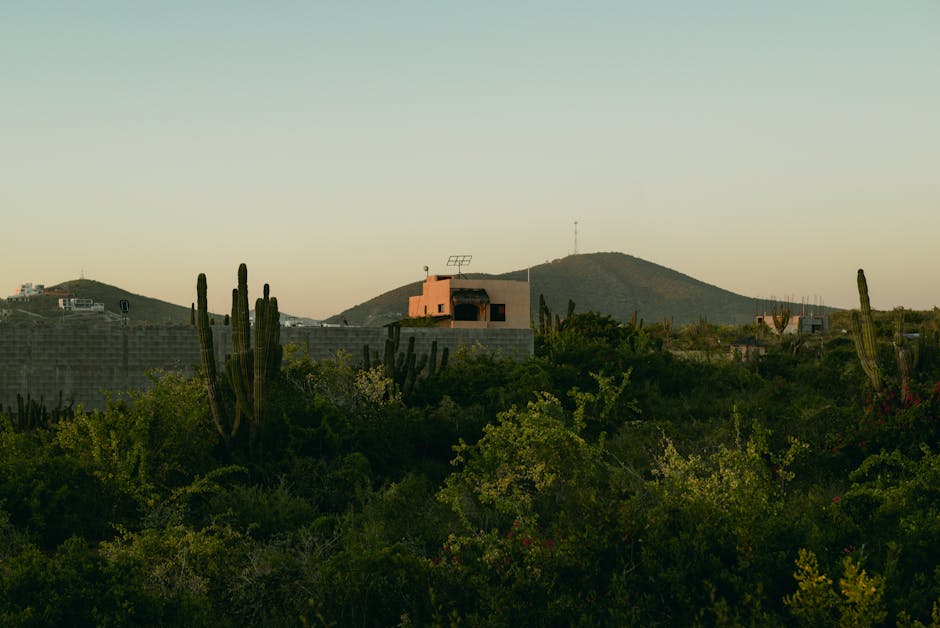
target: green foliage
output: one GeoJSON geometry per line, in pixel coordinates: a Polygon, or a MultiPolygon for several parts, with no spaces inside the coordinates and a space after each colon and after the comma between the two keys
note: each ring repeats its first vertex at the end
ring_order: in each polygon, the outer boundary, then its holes
{"type": "Polygon", "coordinates": [[[832,580],[824,574],[820,573],[817,559],[814,553],[801,548],[796,562],[797,570],[794,574],[798,587],[797,592],[785,598],[784,602],[801,625],[818,627],[839,626],[846,628],[865,628],[881,624],[887,616],[884,603],[884,578],[877,576],[870,576],[849,556],[844,557],[842,563],[843,575],[839,580],[839,592],[834,591],[832,580]]]}
{"type": "MultiPolygon", "coordinates": [[[[260,299],[252,339],[240,290],[235,288],[233,326],[240,353],[211,378],[158,373],[149,392],[115,395],[103,410],[18,423],[13,410],[0,415],[0,625],[520,625],[877,625],[923,626],[940,624],[940,455],[940,390],[934,357],[937,313],[872,314],[873,333],[887,339],[891,329],[910,366],[910,399],[899,393],[904,362],[890,358],[887,342],[876,345],[886,387],[875,396],[851,338],[838,333],[799,347],[772,341],[765,356],[752,363],[734,362],[723,348],[742,331],[701,322],[679,331],[644,327],[637,312],[627,323],[570,307],[564,320],[545,310],[534,357],[516,361],[480,347],[462,348],[447,365],[434,344],[425,359],[393,329],[387,359],[366,349],[361,366],[344,354],[319,362],[288,346],[284,360],[275,352],[274,299],[260,299]],[[263,418],[265,455],[250,455],[248,430],[236,428],[238,416],[250,423],[263,418]],[[920,328],[917,340],[902,332],[920,328]]],[[[205,307],[196,321],[206,362],[213,355],[205,307]]]]}
{"type": "Polygon", "coordinates": [[[151,375],[153,388],[134,395],[130,404],[110,400],[104,411],[79,412],[72,421],[58,423],[53,444],[79,459],[85,460],[88,468],[103,482],[115,484],[124,493],[144,505],[152,504],[162,489],[186,483],[193,474],[205,470],[215,442],[206,417],[204,389],[197,380],[184,378],[177,373],[159,372],[151,375]]]}
{"type": "Polygon", "coordinates": [[[624,510],[633,524],[633,535],[641,538],[639,566],[632,580],[644,591],[639,602],[658,622],[687,625],[708,616],[717,617],[731,611],[736,623],[772,624],[769,614],[785,590],[786,573],[783,569],[791,523],[784,515],[789,486],[794,478],[793,465],[807,448],[795,439],[779,453],[768,449],[766,432],[756,426],[747,440],[738,434],[732,444],[721,445],[711,455],[682,455],[668,441],[642,496],[624,510]],[[671,607],[661,607],[655,599],[659,590],[669,590],[675,602],[671,607]]]}
{"type": "Polygon", "coordinates": [[[594,623],[601,621],[607,609],[592,608],[591,599],[603,599],[609,584],[597,569],[611,560],[608,551],[620,531],[616,521],[617,501],[626,494],[626,480],[620,471],[605,462],[602,445],[590,443],[580,436],[577,427],[556,398],[542,393],[523,410],[510,410],[500,415],[499,423],[485,427],[483,436],[475,446],[462,443],[455,448],[458,471],[447,478],[439,496],[463,522],[463,530],[450,535],[435,561],[438,575],[449,590],[463,587],[474,623],[499,624],[553,625],[572,621],[594,623]]]}
{"type": "Polygon", "coordinates": [[[66,540],[51,557],[30,546],[0,565],[0,624],[7,626],[103,626],[158,625],[174,619],[173,606],[142,586],[142,574],[131,564],[122,561],[111,563],[96,553],[82,540],[74,537],[66,540]]]}

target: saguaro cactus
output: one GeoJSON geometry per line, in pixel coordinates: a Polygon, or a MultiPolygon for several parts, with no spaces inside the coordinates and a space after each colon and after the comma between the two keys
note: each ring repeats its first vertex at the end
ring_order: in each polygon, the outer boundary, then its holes
{"type": "Polygon", "coordinates": [[[860,311],[853,311],[851,317],[855,346],[862,367],[869,379],[876,394],[882,391],[884,384],[883,374],[877,360],[878,350],[872,317],[867,283],[863,269],[858,269],[857,279],[860,302],[860,311]]]}

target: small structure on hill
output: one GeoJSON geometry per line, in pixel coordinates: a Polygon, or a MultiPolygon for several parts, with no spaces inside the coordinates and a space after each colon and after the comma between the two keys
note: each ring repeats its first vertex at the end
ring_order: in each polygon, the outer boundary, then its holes
{"type": "Polygon", "coordinates": [[[408,317],[415,318],[431,317],[437,321],[438,326],[456,328],[530,328],[530,292],[528,282],[511,280],[483,279],[471,279],[446,275],[429,275],[422,285],[422,294],[409,297],[408,317]]]}
{"type": "Polygon", "coordinates": [[[105,312],[105,307],[103,303],[97,303],[90,299],[71,297],[73,298],[59,298],[58,305],[60,309],[66,312],[105,312]]]}
{"type": "Polygon", "coordinates": [[[755,360],[765,355],[767,350],[767,345],[763,342],[753,337],[741,338],[735,340],[730,343],[730,352],[732,357],[739,358],[745,362],[755,360]]]}

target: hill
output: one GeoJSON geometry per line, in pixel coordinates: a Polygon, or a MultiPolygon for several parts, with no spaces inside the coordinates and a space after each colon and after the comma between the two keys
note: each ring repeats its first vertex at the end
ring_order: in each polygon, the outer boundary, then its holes
{"type": "MultiPolygon", "coordinates": [[[[569,299],[575,302],[577,311],[594,310],[622,321],[630,320],[635,310],[646,322],[656,322],[672,317],[676,325],[684,325],[706,317],[709,322],[720,324],[738,324],[752,321],[755,309],[754,299],[713,286],[671,269],[626,254],[610,252],[574,255],[525,269],[494,275],[465,273],[467,277],[525,280],[529,276],[533,318],[537,315],[538,296],[542,293],[553,312],[564,313],[569,299]]],[[[381,325],[406,317],[408,296],[420,294],[422,283],[416,282],[389,291],[332,317],[326,322],[341,322],[343,318],[353,325],[381,325]]]]}
{"type": "MultiPolygon", "coordinates": [[[[189,323],[190,308],[129,292],[117,287],[89,279],[77,279],[46,287],[47,291],[66,292],[74,297],[88,299],[104,305],[106,313],[78,313],[65,315],[72,318],[114,317],[120,315],[120,301],[125,298],[129,303],[129,321],[133,324],[160,323],[189,323]]],[[[33,296],[30,301],[6,305],[17,315],[23,317],[52,319],[62,317],[63,313],[58,307],[58,296],[33,296]]]]}

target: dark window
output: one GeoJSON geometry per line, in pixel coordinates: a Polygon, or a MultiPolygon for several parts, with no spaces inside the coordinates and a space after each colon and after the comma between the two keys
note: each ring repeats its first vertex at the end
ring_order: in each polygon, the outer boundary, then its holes
{"type": "Polygon", "coordinates": [[[444,311],[444,304],[438,304],[437,309],[438,313],[443,313],[444,311]]]}
{"type": "Polygon", "coordinates": [[[506,308],[505,304],[490,304],[490,320],[498,322],[506,322],[506,308]]]}
{"type": "Polygon", "coordinates": [[[479,307],[474,304],[462,303],[460,304],[456,304],[454,310],[454,321],[477,321],[479,318],[479,307]]]}

